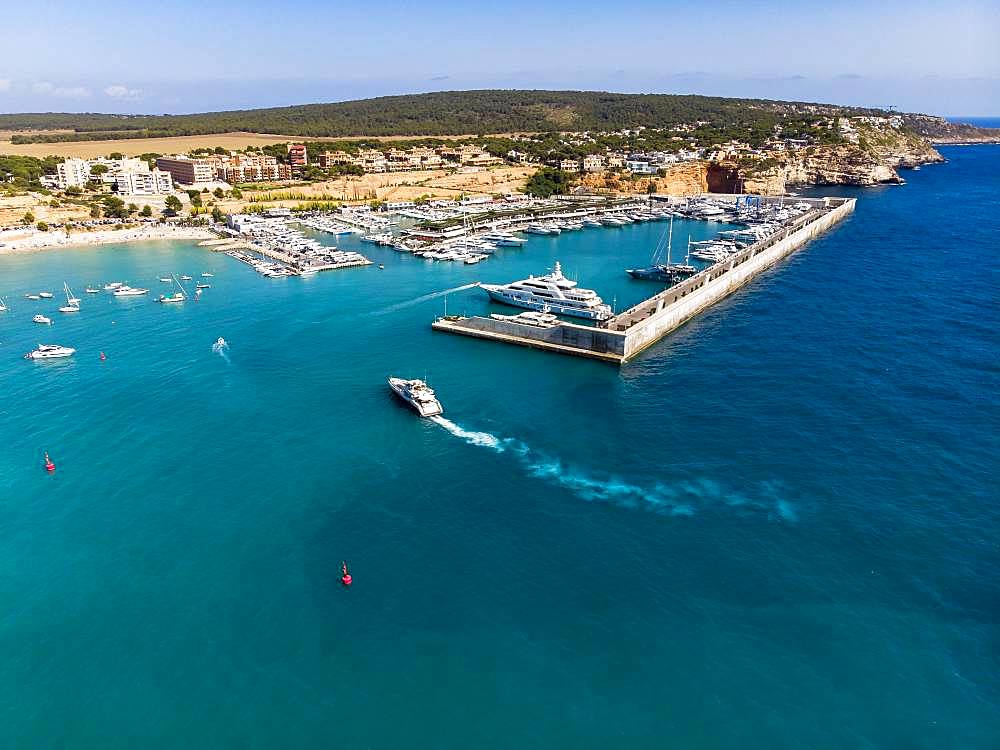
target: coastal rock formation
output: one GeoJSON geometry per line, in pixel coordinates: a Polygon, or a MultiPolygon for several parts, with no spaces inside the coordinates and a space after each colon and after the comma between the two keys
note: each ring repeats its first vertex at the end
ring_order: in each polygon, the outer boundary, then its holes
{"type": "Polygon", "coordinates": [[[718,163],[709,172],[717,176],[709,182],[719,184],[709,188],[718,192],[742,187],[747,192],[766,194],[781,194],[790,186],[819,185],[844,185],[867,186],[881,184],[898,184],[904,181],[896,171],[900,168],[911,168],[922,164],[942,162],[943,158],[924,138],[910,131],[883,130],[871,129],[863,132],[857,143],[812,146],[775,155],[762,162],[718,163]]]}
{"type": "Polygon", "coordinates": [[[661,175],[635,178],[625,173],[614,172],[586,173],[580,176],[580,184],[590,192],[615,194],[619,193],[628,194],[654,192],[680,196],[701,194],[712,190],[709,180],[710,164],[705,161],[691,161],[669,166],[664,169],[661,175]]]}
{"type": "Polygon", "coordinates": [[[907,114],[902,116],[907,125],[918,134],[934,144],[956,144],[960,145],[982,143],[1000,143],[1000,128],[987,128],[965,123],[954,123],[937,116],[918,114],[907,114]]]}

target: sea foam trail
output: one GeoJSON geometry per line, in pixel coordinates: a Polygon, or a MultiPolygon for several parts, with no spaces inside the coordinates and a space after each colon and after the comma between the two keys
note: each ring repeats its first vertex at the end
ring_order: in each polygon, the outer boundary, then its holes
{"type": "Polygon", "coordinates": [[[430,419],[454,435],[464,440],[470,444],[485,447],[489,447],[501,453],[504,449],[504,441],[490,433],[473,431],[466,430],[453,422],[441,416],[435,416],[430,419]]]}
{"type": "Polygon", "coordinates": [[[474,282],[464,285],[423,295],[414,299],[392,305],[377,311],[373,311],[370,315],[384,315],[404,309],[456,292],[462,291],[473,288],[479,285],[479,282],[474,282]]]}
{"type": "Polygon", "coordinates": [[[218,342],[213,343],[212,348],[213,353],[219,354],[228,364],[230,361],[228,354],[228,343],[216,341],[218,342]]]}
{"type": "Polygon", "coordinates": [[[613,476],[600,478],[543,455],[516,439],[499,437],[486,432],[468,430],[440,415],[430,419],[457,437],[472,445],[490,448],[498,452],[508,451],[516,457],[528,475],[560,486],[586,501],[609,502],[629,508],[641,508],[671,515],[693,515],[695,509],[724,506],[762,512],[785,521],[797,521],[797,515],[790,501],[779,495],[777,485],[765,482],[760,486],[760,498],[749,497],[708,478],[640,486],[613,476]]]}

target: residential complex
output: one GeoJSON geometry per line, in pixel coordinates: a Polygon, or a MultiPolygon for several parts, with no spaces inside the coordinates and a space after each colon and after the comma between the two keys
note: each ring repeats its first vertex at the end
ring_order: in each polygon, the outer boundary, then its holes
{"type": "Polygon", "coordinates": [[[201,158],[192,158],[181,156],[173,157],[157,157],[156,162],[157,169],[170,173],[174,181],[186,185],[194,185],[202,183],[212,183],[215,179],[215,165],[213,160],[201,158]]]}
{"type": "Polygon", "coordinates": [[[138,158],[105,159],[101,158],[89,160],[74,158],[70,158],[57,165],[55,178],[50,180],[50,184],[61,189],[72,187],[82,188],[89,183],[97,183],[113,186],[118,193],[125,195],[154,195],[173,192],[173,182],[170,174],[157,169],[151,170],[147,162],[138,158]]]}

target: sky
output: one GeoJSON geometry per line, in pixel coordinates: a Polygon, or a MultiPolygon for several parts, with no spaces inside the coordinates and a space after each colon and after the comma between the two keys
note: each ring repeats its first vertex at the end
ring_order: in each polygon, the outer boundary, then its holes
{"type": "Polygon", "coordinates": [[[14,0],[4,9],[0,51],[0,112],[183,113],[336,101],[415,92],[483,88],[579,89],[653,93],[682,93],[814,101],[901,109],[945,115],[1000,115],[1000,0],[938,2],[886,0],[696,2],[512,0],[491,3],[442,0],[365,3],[330,0],[177,0],[155,3],[115,0],[14,0]]]}

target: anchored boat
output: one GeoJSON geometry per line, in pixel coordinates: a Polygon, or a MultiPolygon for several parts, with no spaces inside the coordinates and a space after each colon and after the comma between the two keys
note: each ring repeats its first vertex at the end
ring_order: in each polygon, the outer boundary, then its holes
{"type": "Polygon", "coordinates": [[[600,321],[606,320],[612,316],[612,310],[595,291],[576,287],[578,283],[565,277],[562,273],[560,263],[556,261],[552,273],[538,277],[529,276],[529,278],[504,285],[480,284],[493,300],[517,307],[600,321]]]}

